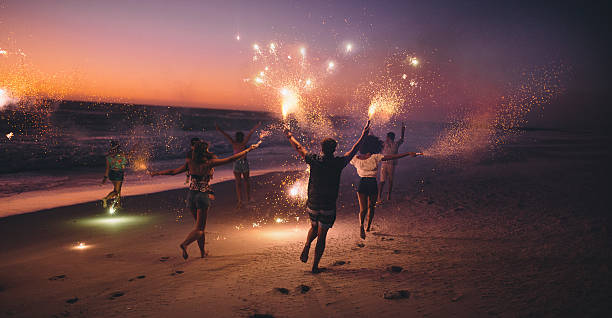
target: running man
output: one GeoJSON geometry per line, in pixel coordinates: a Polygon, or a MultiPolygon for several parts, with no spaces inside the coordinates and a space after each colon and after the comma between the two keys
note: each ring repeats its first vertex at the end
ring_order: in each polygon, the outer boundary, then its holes
{"type": "MultiPolygon", "coordinates": [[[[388,191],[387,200],[391,200],[391,197],[393,185],[393,180],[395,168],[397,164],[397,160],[391,160],[389,161],[383,161],[381,165],[380,178],[380,184],[378,188],[378,198],[377,202],[378,204],[382,203],[384,185],[388,181],[388,191]]],[[[393,155],[398,154],[399,147],[403,144],[404,140],[405,131],[406,127],[402,122],[401,134],[401,138],[396,143],[395,138],[395,132],[388,132],[387,137],[383,145],[382,155],[393,155]]]]}
{"type": "MultiPolygon", "coordinates": [[[[247,202],[251,202],[251,189],[249,177],[250,171],[248,160],[246,155],[245,155],[234,162],[234,166],[233,170],[235,178],[235,188],[237,199],[237,208],[241,208],[243,204],[242,193],[243,184],[244,182],[247,202]]],[[[219,127],[217,124],[216,129],[227,138],[232,145],[235,154],[244,150],[249,140],[258,127],[261,125],[261,121],[250,130],[246,136],[242,131],[235,132],[235,138],[233,138],[219,127]]]]}
{"type": "Polygon", "coordinates": [[[333,156],[338,142],[331,138],[327,138],[322,141],[321,145],[323,156],[317,154],[309,153],[293,136],[289,130],[285,131],[287,137],[296,150],[310,167],[310,173],[308,187],[308,195],[307,204],[309,216],[311,220],[311,227],[308,233],[306,242],[300,257],[301,262],[307,263],[311,243],[318,237],[315,249],[315,254],[312,269],[312,273],[316,274],[324,270],[318,266],[325,248],[327,231],[333,226],[336,216],[336,203],[338,195],[340,179],[342,170],[346,167],[358,150],[360,144],[369,131],[370,127],[370,122],[369,120],[363,129],[361,136],[349,152],[340,157],[333,156]]]}

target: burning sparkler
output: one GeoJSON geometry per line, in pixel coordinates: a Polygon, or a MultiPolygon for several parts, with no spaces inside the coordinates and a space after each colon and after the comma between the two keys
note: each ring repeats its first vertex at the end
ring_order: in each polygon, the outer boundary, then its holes
{"type": "Polygon", "coordinates": [[[0,55],[5,55],[5,57],[8,53],[6,50],[2,49],[0,49],[0,55]]]}
{"type": "Polygon", "coordinates": [[[376,111],[376,104],[372,103],[369,107],[368,112],[368,116],[370,120],[372,119],[376,111]]]}
{"type": "Polygon", "coordinates": [[[238,33],[236,36],[236,40],[239,41],[240,40],[240,36],[238,33]]]}
{"type": "Polygon", "coordinates": [[[297,109],[299,100],[298,97],[294,91],[287,88],[283,88],[280,90],[282,107],[282,112],[283,120],[286,120],[288,115],[296,111],[297,109]]]}
{"type": "Polygon", "coordinates": [[[74,245],[74,249],[77,249],[82,250],[88,248],[89,246],[82,242],[79,242],[75,247],[74,245]]]}
{"type": "Polygon", "coordinates": [[[331,72],[335,67],[335,63],[332,61],[331,60],[328,64],[327,71],[331,72]]]}
{"type": "Polygon", "coordinates": [[[6,136],[10,141],[13,136],[14,136],[13,132],[9,132],[11,133],[6,134],[6,136]]]}
{"type": "Polygon", "coordinates": [[[414,67],[418,66],[419,65],[419,61],[416,57],[412,57],[409,59],[409,63],[414,67]]]}

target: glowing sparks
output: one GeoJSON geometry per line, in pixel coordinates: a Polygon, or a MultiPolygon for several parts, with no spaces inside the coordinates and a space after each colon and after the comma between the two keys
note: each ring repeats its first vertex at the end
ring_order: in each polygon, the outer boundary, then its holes
{"type": "Polygon", "coordinates": [[[310,87],[312,85],[312,81],[311,79],[307,79],[305,82],[305,87],[310,87]]]}
{"type": "Polygon", "coordinates": [[[286,120],[288,115],[293,112],[297,111],[299,102],[299,97],[294,91],[287,88],[282,88],[280,91],[281,98],[282,112],[283,119],[286,120]]]}
{"type": "Polygon", "coordinates": [[[256,228],[261,227],[261,224],[258,222],[253,222],[252,225],[253,228],[256,228]]]}
{"type": "Polygon", "coordinates": [[[114,205],[111,205],[108,210],[111,215],[115,213],[116,211],[114,205]]]}
{"type": "Polygon", "coordinates": [[[75,247],[74,245],[74,249],[82,250],[87,248],[90,247],[86,244],[82,242],[79,242],[75,247]]]}
{"type": "Polygon", "coordinates": [[[254,50],[259,51],[260,49],[259,45],[258,44],[254,44],[253,47],[254,50]]]}
{"type": "Polygon", "coordinates": [[[258,74],[263,77],[264,75],[265,77],[265,75],[264,71],[262,71],[258,74]]]}
{"type": "Polygon", "coordinates": [[[269,47],[270,53],[274,54],[276,51],[276,47],[275,43],[270,43],[269,47]]]}
{"type": "Polygon", "coordinates": [[[269,69],[269,67],[267,66],[263,69],[266,71],[270,70],[269,69]]]}
{"type": "Polygon", "coordinates": [[[347,43],[345,49],[346,49],[346,53],[350,53],[352,51],[353,47],[354,46],[350,43],[347,43]]]}
{"type": "Polygon", "coordinates": [[[413,87],[417,85],[417,83],[413,80],[411,80],[409,84],[412,88],[413,87]]]}
{"type": "Polygon", "coordinates": [[[6,106],[15,102],[17,101],[11,96],[7,90],[0,88],[0,110],[4,108],[6,106]]]}
{"type": "Polygon", "coordinates": [[[376,104],[371,104],[369,107],[368,111],[368,115],[369,119],[372,119],[376,111],[376,104]]]}
{"type": "Polygon", "coordinates": [[[240,34],[236,35],[236,37],[235,37],[238,42],[240,39],[240,35],[238,35],[240,34]]]}
{"type": "Polygon", "coordinates": [[[8,53],[6,50],[2,49],[0,49],[0,55],[5,55],[5,57],[8,53]]]}
{"type": "Polygon", "coordinates": [[[414,67],[418,66],[419,65],[419,61],[416,57],[412,57],[409,59],[409,63],[414,67]]]}
{"type": "Polygon", "coordinates": [[[291,55],[288,55],[287,57],[290,61],[292,59],[291,55]]]}
{"type": "Polygon", "coordinates": [[[403,74],[402,77],[402,79],[405,79],[403,80],[407,79],[407,74],[403,74]]]}
{"type": "Polygon", "coordinates": [[[300,52],[303,58],[304,56],[305,58],[306,52],[306,50],[303,46],[301,49],[300,47],[300,52]]]}
{"type": "Polygon", "coordinates": [[[328,62],[327,71],[332,71],[335,67],[336,66],[334,62],[333,61],[329,61],[331,62],[328,62]]]}
{"type": "Polygon", "coordinates": [[[13,132],[9,132],[11,133],[6,134],[6,136],[10,141],[13,136],[14,136],[13,132]]]}
{"type": "Polygon", "coordinates": [[[258,77],[256,77],[255,80],[256,83],[260,83],[260,84],[264,82],[264,80],[262,78],[258,77]]]}

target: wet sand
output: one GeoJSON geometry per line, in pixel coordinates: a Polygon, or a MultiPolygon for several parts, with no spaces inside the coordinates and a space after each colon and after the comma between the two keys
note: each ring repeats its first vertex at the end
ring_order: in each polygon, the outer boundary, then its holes
{"type": "Polygon", "coordinates": [[[328,270],[316,276],[310,273],[311,260],[305,265],[298,260],[308,226],[304,210],[280,198],[281,184],[287,173],[273,173],[253,178],[255,203],[241,211],[234,208],[233,182],[216,184],[217,199],[208,217],[206,238],[210,256],[200,260],[195,242],[189,249],[191,257],[184,262],[177,247],[194,223],[184,208],[185,189],[125,198],[123,211],[116,217],[107,216],[97,202],[76,205],[0,219],[0,315],[11,317],[202,317],[248,317],[259,313],[280,317],[387,317],[410,316],[424,317],[541,316],[608,316],[610,312],[610,220],[603,166],[611,157],[594,145],[588,146],[589,156],[566,151],[577,146],[553,143],[517,146],[506,159],[458,167],[440,167],[428,158],[406,159],[400,163],[394,200],[378,206],[373,228],[364,242],[358,237],[357,202],[352,184],[356,181],[354,170],[350,165],[343,174],[337,221],[329,233],[327,247],[321,263],[328,270]],[[252,223],[266,216],[302,214],[301,220],[252,228],[252,223]],[[83,241],[89,248],[72,248],[83,241]]]}

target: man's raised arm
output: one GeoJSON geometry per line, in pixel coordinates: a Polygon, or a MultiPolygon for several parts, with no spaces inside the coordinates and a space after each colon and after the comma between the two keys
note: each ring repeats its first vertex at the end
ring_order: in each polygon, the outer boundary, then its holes
{"type": "Polygon", "coordinates": [[[305,158],[307,154],[307,150],[296,140],[291,132],[287,129],[286,131],[285,129],[285,133],[290,142],[299,154],[304,158],[305,158]]]}

